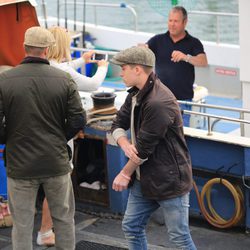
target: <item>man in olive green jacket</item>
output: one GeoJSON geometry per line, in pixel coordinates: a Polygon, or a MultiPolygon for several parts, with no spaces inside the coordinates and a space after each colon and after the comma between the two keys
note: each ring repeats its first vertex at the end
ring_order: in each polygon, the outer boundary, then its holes
{"type": "Polygon", "coordinates": [[[39,186],[42,185],[48,201],[53,221],[56,238],[55,245],[57,249],[71,250],[75,249],[74,215],[74,197],[70,175],[71,171],[67,149],[67,141],[76,135],[86,125],[86,114],[82,107],[76,85],[68,74],[49,65],[46,56],[48,47],[54,45],[54,37],[49,31],[40,27],[33,27],[26,30],[24,44],[26,56],[19,66],[0,74],[0,120],[2,125],[0,127],[1,135],[5,134],[6,152],[6,159],[8,182],[8,194],[9,204],[13,219],[12,242],[14,250],[32,250],[32,236],[34,220],[36,198],[39,186]]]}

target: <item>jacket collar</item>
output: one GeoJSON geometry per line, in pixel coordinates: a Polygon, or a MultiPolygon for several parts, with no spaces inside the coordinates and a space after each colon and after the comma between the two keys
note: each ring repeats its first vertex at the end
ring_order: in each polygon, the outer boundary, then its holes
{"type": "Polygon", "coordinates": [[[156,81],[156,77],[155,73],[152,72],[149,76],[146,83],[142,89],[140,91],[137,87],[133,87],[128,90],[128,92],[132,94],[133,96],[138,93],[137,98],[137,104],[139,105],[144,97],[145,96],[150,92],[154,85],[155,79],[156,81]]]}
{"type": "Polygon", "coordinates": [[[48,60],[46,59],[45,59],[38,57],[26,56],[28,57],[25,57],[21,63],[21,64],[32,63],[37,63],[50,64],[48,60]]]}

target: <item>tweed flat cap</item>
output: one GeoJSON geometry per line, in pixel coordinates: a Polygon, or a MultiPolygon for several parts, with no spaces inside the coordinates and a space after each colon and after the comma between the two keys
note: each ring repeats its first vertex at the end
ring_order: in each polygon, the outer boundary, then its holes
{"type": "Polygon", "coordinates": [[[38,26],[34,26],[26,30],[24,40],[24,45],[26,45],[36,47],[45,48],[55,44],[55,40],[53,35],[51,32],[44,28],[38,26]]]}
{"type": "Polygon", "coordinates": [[[112,64],[120,65],[131,64],[135,64],[153,67],[155,66],[155,56],[153,52],[148,48],[140,46],[135,46],[130,48],[129,48],[122,51],[118,53],[110,60],[112,64]]]}

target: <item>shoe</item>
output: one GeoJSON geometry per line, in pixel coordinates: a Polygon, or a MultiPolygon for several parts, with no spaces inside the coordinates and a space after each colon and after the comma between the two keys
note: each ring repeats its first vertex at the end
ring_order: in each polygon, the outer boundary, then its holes
{"type": "Polygon", "coordinates": [[[2,203],[0,200],[0,228],[3,227],[9,227],[13,225],[12,218],[11,214],[10,213],[8,203],[2,203]]]}
{"type": "Polygon", "coordinates": [[[55,244],[55,235],[53,231],[51,230],[48,231],[44,233],[39,232],[41,231],[38,232],[37,241],[37,245],[42,246],[54,246],[55,244]]]}

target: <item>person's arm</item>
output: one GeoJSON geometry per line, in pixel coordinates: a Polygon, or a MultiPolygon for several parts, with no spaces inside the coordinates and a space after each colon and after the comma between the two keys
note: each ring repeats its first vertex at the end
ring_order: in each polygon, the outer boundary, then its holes
{"type": "Polygon", "coordinates": [[[193,65],[193,66],[200,67],[206,67],[208,65],[207,58],[206,54],[202,53],[203,54],[199,54],[195,56],[188,55],[190,54],[185,55],[184,60],[184,61],[193,65]]]}
{"type": "Polygon", "coordinates": [[[69,65],[71,67],[75,69],[75,70],[83,66],[84,64],[88,63],[97,62],[92,60],[91,59],[91,58],[95,52],[94,50],[90,50],[92,51],[88,51],[82,54],[81,57],[68,62],[64,62],[64,63],[69,65]]]}
{"type": "MultiPolygon", "coordinates": [[[[126,135],[125,131],[129,130],[130,126],[131,108],[131,94],[128,94],[123,105],[119,109],[115,118],[113,121],[111,129],[111,131],[112,135],[114,131],[120,128],[121,129],[123,130],[125,134],[122,134],[126,136],[126,135]]],[[[114,139],[117,141],[118,137],[117,139],[114,139]]]]}
{"type": "Polygon", "coordinates": [[[124,152],[125,154],[129,159],[125,166],[123,168],[120,172],[115,178],[113,182],[112,187],[115,191],[122,191],[128,188],[128,185],[131,179],[132,174],[133,174],[136,169],[136,168],[144,161],[141,159],[137,156],[138,152],[136,148],[128,139],[125,135],[125,131],[122,129],[116,129],[113,133],[114,138],[115,140],[117,136],[118,137],[117,142],[118,144],[124,152]]]}
{"type": "Polygon", "coordinates": [[[133,162],[130,158],[124,167],[120,172],[115,178],[113,182],[112,187],[115,191],[122,191],[128,188],[129,183],[131,179],[131,176],[134,172],[138,166],[138,165],[133,162]]]}
{"type": "Polygon", "coordinates": [[[205,53],[201,53],[195,56],[189,55],[191,54],[186,54],[180,51],[176,51],[176,50],[172,52],[172,56],[171,61],[176,62],[184,61],[184,62],[192,64],[193,66],[202,67],[206,67],[208,65],[207,58],[205,53]]]}
{"type": "Polygon", "coordinates": [[[138,153],[136,148],[130,141],[127,137],[126,131],[121,128],[117,128],[119,129],[114,130],[112,134],[112,135],[114,139],[121,148],[127,157],[137,164],[138,165],[140,165],[143,160],[140,159],[137,155],[138,153]]]}
{"type": "Polygon", "coordinates": [[[6,142],[6,131],[4,117],[3,107],[2,98],[0,98],[0,144],[5,144],[6,142]]]}
{"type": "Polygon", "coordinates": [[[206,53],[205,53],[203,45],[200,40],[196,38],[192,38],[191,40],[190,47],[188,51],[184,53],[182,51],[178,51],[176,50],[172,52],[172,56],[171,60],[174,62],[178,62],[183,61],[197,67],[206,67],[208,64],[206,53]]]}
{"type": "Polygon", "coordinates": [[[60,69],[61,69],[70,74],[72,78],[75,82],[77,84],[79,92],[80,91],[92,91],[97,90],[97,88],[101,85],[104,80],[106,76],[108,66],[108,62],[105,62],[105,65],[103,65],[99,66],[94,76],[92,77],[88,77],[79,73],[77,71],[67,64],[63,63],[64,64],[60,65],[60,69]]]}
{"type": "Polygon", "coordinates": [[[77,88],[76,84],[71,80],[70,81],[68,92],[67,110],[66,125],[66,129],[65,133],[66,135],[66,139],[69,140],[73,138],[79,131],[84,130],[84,128],[86,124],[86,113],[82,106],[81,100],[77,88]]]}
{"type": "Polygon", "coordinates": [[[111,130],[114,139],[124,152],[129,159],[130,157],[135,160],[133,162],[130,158],[121,172],[117,175],[113,182],[113,186],[112,186],[115,191],[121,191],[128,188],[128,185],[131,179],[131,176],[135,170],[139,165],[137,161],[139,159],[137,156],[137,152],[136,148],[130,141],[127,137],[127,133],[126,132],[130,127],[131,105],[131,97],[132,96],[128,95],[124,103],[118,112],[116,117],[113,122],[111,130]]]}
{"type": "Polygon", "coordinates": [[[63,62],[60,64],[70,66],[72,68],[76,70],[84,65],[85,63],[84,59],[81,57],[79,58],[78,58],[68,62],[63,62]]]}

